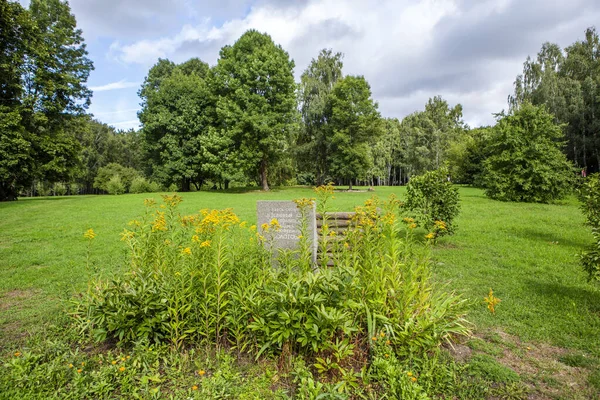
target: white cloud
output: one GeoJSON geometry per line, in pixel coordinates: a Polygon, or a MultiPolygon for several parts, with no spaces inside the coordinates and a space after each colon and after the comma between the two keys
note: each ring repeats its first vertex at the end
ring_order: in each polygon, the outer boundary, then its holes
{"type": "Polygon", "coordinates": [[[129,82],[124,79],[117,82],[114,82],[107,84],[99,86],[95,86],[88,88],[94,92],[98,92],[122,89],[136,87],[140,86],[140,82],[129,82]]]}
{"type": "MultiPolygon", "coordinates": [[[[441,95],[451,104],[462,103],[466,121],[472,125],[493,123],[493,114],[506,108],[506,99],[527,55],[535,55],[544,41],[553,41],[565,46],[582,37],[583,31],[600,17],[600,4],[593,0],[577,0],[549,3],[544,0],[380,0],[376,2],[357,0],[308,0],[301,2],[287,2],[271,0],[257,0],[247,13],[233,12],[219,23],[210,12],[191,0],[185,0],[186,6],[198,9],[195,17],[180,23],[178,31],[169,34],[159,33],[136,40],[128,40],[121,36],[113,41],[108,55],[125,67],[134,66],[147,70],[159,57],[181,62],[192,57],[198,57],[212,64],[216,62],[219,50],[223,45],[231,44],[246,30],[253,29],[270,34],[276,43],[280,44],[296,62],[296,78],[323,47],[345,53],[344,68],[345,74],[362,74],[370,82],[376,99],[384,116],[402,117],[423,107],[429,97],[441,95]]],[[[229,1],[240,8],[249,1],[229,1]]]]}

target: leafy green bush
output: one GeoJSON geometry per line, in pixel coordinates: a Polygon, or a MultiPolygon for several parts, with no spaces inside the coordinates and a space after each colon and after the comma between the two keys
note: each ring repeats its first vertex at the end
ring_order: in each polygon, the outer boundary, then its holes
{"type": "Polygon", "coordinates": [[[60,182],[56,182],[58,183],[54,183],[52,190],[53,194],[56,196],[62,196],[66,195],[67,191],[67,187],[64,183],[60,182]]]}
{"type": "Polygon", "coordinates": [[[484,185],[486,195],[491,198],[504,201],[537,202],[545,203],[552,200],[562,198],[570,190],[573,173],[573,167],[561,150],[563,135],[561,126],[554,123],[554,117],[543,108],[526,103],[512,114],[502,116],[494,128],[489,147],[489,156],[484,163],[484,185]]]}
{"type": "Polygon", "coordinates": [[[118,175],[124,187],[125,191],[128,191],[134,179],[140,176],[139,172],[132,168],[125,167],[117,163],[111,163],[103,167],[99,168],[96,177],[95,176],[93,187],[109,192],[108,187],[109,182],[113,177],[118,175]]]}
{"type": "Polygon", "coordinates": [[[143,177],[137,177],[132,180],[129,190],[130,193],[145,193],[150,192],[150,185],[148,181],[143,177]]]}
{"type": "Polygon", "coordinates": [[[584,270],[587,272],[590,280],[600,281],[600,173],[595,173],[586,178],[579,191],[579,197],[582,203],[581,208],[586,217],[586,223],[591,227],[594,243],[582,254],[581,259],[584,270]]]}
{"type": "Polygon", "coordinates": [[[115,175],[110,178],[110,179],[107,184],[106,183],[105,190],[110,194],[117,195],[125,193],[126,189],[119,175],[115,175]]]}
{"type": "Polygon", "coordinates": [[[157,182],[151,181],[150,181],[148,185],[148,192],[153,193],[161,191],[162,188],[161,187],[157,182]]]}
{"type": "Polygon", "coordinates": [[[441,168],[437,170],[426,172],[425,174],[411,178],[407,186],[407,198],[404,204],[404,208],[416,222],[419,225],[431,231],[436,236],[441,236],[445,234],[452,234],[456,228],[454,221],[460,210],[458,190],[448,179],[448,172],[446,168],[441,168]]]}

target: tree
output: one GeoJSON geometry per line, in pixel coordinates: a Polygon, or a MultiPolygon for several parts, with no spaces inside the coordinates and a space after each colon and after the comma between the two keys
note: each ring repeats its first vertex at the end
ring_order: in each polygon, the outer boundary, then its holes
{"type": "Polygon", "coordinates": [[[301,115],[303,124],[297,143],[297,152],[301,170],[313,172],[317,185],[325,183],[328,174],[330,151],[330,129],[328,128],[329,118],[327,111],[329,95],[337,81],[342,78],[343,58],[342,52],[333,54],[332,50],[322,49],[316,59],[312,59],[310,64],[301,76],[300,90],[299,94],[301,115]]]}
{"type": "Polygon", "coordinates": [[[269,167],[283,157],[288,156],[296,126],[297,117],[295,87],[293,72],[294,63],[280,46],[275,44],[269,35],[250,30],[243,34],[233,46],[226,46],[221,49],[220,58],[214,69],[214,83],[217,93],[218,135],[228,138],[225,142],[232,145],[227,152],[238,167],[250,174],[259,173],[262,190],[269,190],[268,175],[269,167]]]}
{"type": "Polygon", "coordinates": [[[600,123],[597,117],[600,111],[600,38],[595,28],[587,28],[584,41],[578,41],[563,50],[556,44],[544,43],[535,60],[528,57],[524,64],[523,73],[516,77],[514,94],[508,97],[511,110],[526,102],[530,102],[535,105],[545,105],[550,113],[554,115],[556,123],[562,124],[567,143],[565,150],[568,158],[581,168],[586,168],[591,172],[600,170],[600,123]]]}
{"type": "Polygon", "coordinates": [[[449,168],[449,172],[453,182],[478,186],[482,186],[483,164],[488,155],[488,142],[493,128],[487,127],[481,127],[476,129],[466,130],[450,144],[447,150],[447,160],[449,168]]]}
{"type": "Polygon", "coordinates": [[[91,92],[84,86],[93,64],[88,58],[80,29],[76,29],[76,22],[67,3],[57,0],[31,0],[29,12],[16,4],[1,0],[0,5],[0,33],[1,38],[0,65],[1,83],[0,125],[4,128],[0,143],[0,200],[16,199],[18,192],[37,178],[51,182],[66,181],[73,179],[80,164],[78,154],[80,147],[68,125],[71,120],[84,112],[88,105],[91,92]]]}
{"type": "Polygon", "coordinates": [[[405,174],[408,178],[415,175],[419,175],[425,172],[438,169],[445,164],[448,158],[448,150],[453,142],[460,138],[465,129],[465,125],[462,120],[462,106],[458,104],[452,107],[438,95],[428,101],[424,111],[416,112],[404,118],[400,126],[400,135],[402,143],[405,174]]]}
{"type": "Polygon", "coordinates": [[[23,127],[20,109],[23,89],[21,79],[25,57],[33,31],[33,27],[28,13],[17,3],[0,0],[0,145],[0,201],[16,199],[18,191],[33,173],[34,161],[33,155],[30,149],[30,140],[28,134],[23,127]]]}
{"type": "Polygon", "coordinates": [[[352,181],[359,177],[364,177],[373,164],[371,147],[382,133],[382,122],[377,107],[371,96],[370,86],[362,76],[346,76],[336,83],[329,97],[328,106],[328,112],[330,116],[331,138],[331,162],[330,169],[332,174],[337,178],[349,180],[349,185],[352,190],[352,181]]]}
{"type": "Polygon", "coordinates": [[[209,175],[203,166],[205,161],[206,141],[214,119],[214,98],[208,83],[209,65],[197,59],[192,59],[180,65],[175,65],[167,60],[160,60],[150,71],[140,91],[143,102],[139,115],[147,151],[151,160],[151,175],[166,186],[176,182],[182,191],[189,191],[192,183],[199,187],[209,175]]]}
{"type": "Polygon", "coordinates": [[[505,201],[546,202],[563,197],[568,190],[573,171],[573,167],[561,150],[563,135],[560,125],[554,124],[554,117],[543,108],[528,103],[524,103],[510,114],[501,114],[490,139],[489,156],[484,163],[484,184],[487,197],[505,201]]]}

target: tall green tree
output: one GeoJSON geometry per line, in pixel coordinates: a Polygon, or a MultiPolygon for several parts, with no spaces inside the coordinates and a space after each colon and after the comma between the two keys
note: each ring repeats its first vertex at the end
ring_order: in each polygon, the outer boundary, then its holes
{"type": "Polygon", "coordinates": [[[325,183],[328,173],[331,145],[329,136],[330,130],[328,126],[329,118],[327,111],[329,95],[337,81],[342,78],[343,58],[342,53],[334,53],[329,49],[323,49],[315,60],[313,58],[301,77],[299,96],[301,115],[303,124],[298,139],[297,150],[300,169],[311,172],[315,175],[317,185],[325,183]]]}
{"type": "Polygon", "coordinates": [[[353,181],[359,177],[364,178],[373,164],[372,146],[382,133],[383,127],[377,104],[372,98],[369,83],[361,76],[347,76],[337,81],[329,97],[328,105],[329,109],[331,136],[331,158],[330,171],[336,178],[348,180],[351,190],[353,181]]]}
{"type": "Polygon", "coordinates": [[[207,80],[210,68],[207,64],[197,59],[192,59],[180,65],[175,65],[167,60],[160,60],[151,69],[139,93],[142,99],[142,108],[139,115],[147,151],[151,160],[150,173],[153,177],[167,186],[176,182],[182,191],[189,191],[191,183],[199,187],[209,175],[203,166],[205,161],[206,143],[209,130],[213,125],[214,115],[214,98],[207,80]]]}
{"type": "Polygon", "coordinates": [[[544,105],[554,115],[556,123],[563,124],[567,144],[565,150],[568,158],[581,168],[586,168],[590,171],[600,171],[600,123],[597,116],[600,115],[600,38],[595,28],[588,28],[585,33],[585,39],[574,43],[563,50],[556,44],[544,43],[535,60],[528,57],[524,64],[523,73],[516,77],[514,93],[508,98],[511,109],[529,101],[536,105],[544,105]]]}
{"type": "Polygon", "coordinates": [[[505,201],[546,202],[563,197],[567,193],[573,174],[573,167],[561,150],[563,135],[561,127],[554,122],[554,116],[546,111],[543,106],[535,106],[529,103],[525,103],[507,115],[501,114],[489,142],[489,156],[484,163],[484,183],[486,195],[492,198],[505,201]]]}
{"type": "Polygon", "coordinates": [[[15,199],[19,191],[36,179],[52,182],[72,179],[80,165],[79,154],[80,147],[72,130],[68,129],[69,121],[83,113],[90,103],[91,92],[86,88],[85,83],[93,66],[87,55],[85,43],[67,2],[56,0],[32,0],[28,12],[17,4],[1,0],[0,5],[1,56],[2,96],[0,107],[0,124],[3,128],[3,134],[0,140],[0,200],[15,199]]]}
{"type": "Polygon", "coordinates": [[[21,105],[23,89],[22,82],[23,66],[31,44],[33,33],[33,25],[28,12],[17,3],[0,0],[0,200],[14,200],[20,188],[31,179],[34,171],[34,155],[30,149],[31,137],[25,130],[22,123],[21,113],[22,109],[21,105]]]}
{"type": "Polygon", "coordinates": [[[427,171],[437,170],[444,165],[448,157],[447,152],[453,142],[457,140],[465,129],[465,125],[462,119],[462,106],[458,104],[452,107],[438,95],[433,98],[429,99],[424,111],[416,112],[404,118],[401,124],[401,138],[404,150],[404,166],[408,177],[422,174],[427,171]]]}
{"type": "Polygon", "coordinates": [[[289,157],[297,125],[297,105],[293,73],[294,63],[280,46],[275,44],[269,35],[250,30],[243,34],[234,45],[222,47],[218,63],[214,69],[214,83],[217,93],[218,135],[226,137],[231,145],[227,152],[236,166],[251,175],[258,172],[260,183],[263,190],[269,190],[268,178],[269,168],[283,157],[289,157]]]}

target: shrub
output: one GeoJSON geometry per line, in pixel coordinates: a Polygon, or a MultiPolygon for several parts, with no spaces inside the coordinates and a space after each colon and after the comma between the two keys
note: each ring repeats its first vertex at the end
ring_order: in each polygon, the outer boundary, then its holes
{"type": "Polygon", "coordinates": [[[150,185],[148,181],[143,177],[135,177],[131,183],[131,185],[129,191],[131,193],[145,193],[150,192],[150,185]]]}
{"type": "Polygon", "coordinates": [[[484,185],[486,195],[491,198],[504,201],[538,202],[545,203],[552,200],[562,198],[570,190],[573,168],[561,149],[563,137],[561,126],[554,123],[554,117],[543,108],[526,103],[512,114],[502,116],[494,128],[489,147],[489,156],[484,163],[484,185]]]}
{"type": "Polygon", "coordinates": [[[425,174],[412,178],[407,185],[407,197],[404,207],[417,224],[433,232],[435,236],[441,236],[445,234],[452,234],[456,228],[454,221],[460,210],[458,190],[448,179],[448,172],[446,168],[441,168],[437,170],[426,172],[425,174]]]}
{"type": "Polygon", "coordinates": [[[161,191],[161,186],[157,183],[153,181],[150,181],[148,184],[148,192],[152,193],[161,191]]]}
{"type": "Polygon", "coordinates": [[[54,196],[62,196],[66,195],[67,191],[67,187],[64,183],[60,182],[56,182],[58,183],[54,183],[52,190],[54,196]]]}
{"type": "Polygon", "coordinates": [[[140,176],[139,172],[132,168],[125,167],[117,163],[111,163],[98,169],[98,172],[94,180],[93,187],[109,192],[108,185],[111,179],[116,175],[118,175],[124,187],[125,191],[128,191],[133,180],[140,176]]]}
{"type": "Polygon", "coordinates": [[[110,194],[117,195],[125,193],[126,188],[121,179],[119,175],[115,175],[110,178],[110,179],[107,184],[106,183],[105,190],[110,194]]]}
{"type": "Polygon", "coordinates": [[[591,227],[594,243],[581,255],[581,261],[584,269],[588,274],[590,280],[600,281],[600,173],[595,173],[586,178],[579,191],[579,197],[582,203],[581,208],[586,218],[587,225],[591,227]]]}

